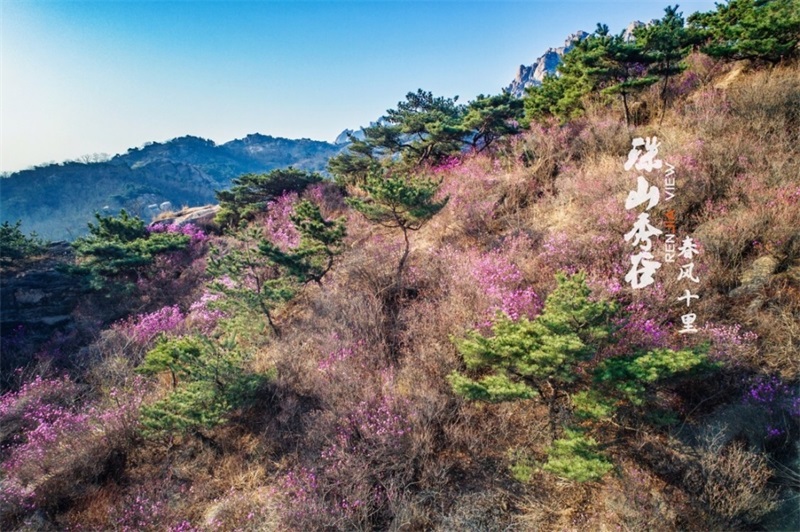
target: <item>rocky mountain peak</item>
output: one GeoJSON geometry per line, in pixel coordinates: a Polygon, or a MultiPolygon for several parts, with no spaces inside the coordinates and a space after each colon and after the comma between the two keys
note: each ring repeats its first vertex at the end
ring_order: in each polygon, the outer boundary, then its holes
{"type": "Polygon", "coordinates": [[[520,65],[515,78],[506,90],[516,97],[520,97],[524,96],[526,87],[540,85],[547,75],[555,75],[557,66],[559,65],[564,54],[568,52],[575,44],[589,35],[587,32],[580,30],[566,37],[564,42],[564,46],[556,48],[550,48],[530,65],[520,65]]]}
{"type": "MultiPolygon", "coordinates": [[[[547,75],[557,75],[557,68],[563,57],[575,44],[588,36],[588,32],[580,30],[569,35],[565,40],[563,46],[555,48],[550,48],[530,65],[520,65],[513,81],[505,90],[517,97],[523,97],[527,87],[540,85],[547,75]]],[[[649,25],[652,21],[646,24],[640,21],[632,21],[623,32],[623,38],[628,42],[633,40],[635,29],[649,25]]]]}

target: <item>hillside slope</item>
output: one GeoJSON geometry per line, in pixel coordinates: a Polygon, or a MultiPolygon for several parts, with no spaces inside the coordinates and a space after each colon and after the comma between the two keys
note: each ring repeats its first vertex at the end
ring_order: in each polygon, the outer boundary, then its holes
{"type": "Polygon", "coordinates": [[[306,139],[294,140],[254,134],[221,145],[196,137],[181,137],[162,143],[152,143],[140,148],[134,148],[105,162],[52,164],[15,173],[0,181],[2,204],[1,221],[22,220],[24,231],[35,231],[41,236],[52,240],[72,239],[85,233],[87,223],[97,211],[116,212],[123,208],[148,219],[153,213],[147,206],[169,202],[175,208],[201,205],[214,202],[214,191],[227,188],[233,178],[246,173],[257,173],[288,166],[311,170],[323,170],[329,158],[339,152],[342,146],[306,139]]]}

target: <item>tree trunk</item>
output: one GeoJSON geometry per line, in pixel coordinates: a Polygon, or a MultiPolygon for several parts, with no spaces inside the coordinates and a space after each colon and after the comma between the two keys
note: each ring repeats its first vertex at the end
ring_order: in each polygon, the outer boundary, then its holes
{"type": "Polygon", "coordinates": [[[627,127],[630,128],[630,114],[627,99],[627,93],[623,92],[622,91],[622,96],[625,116],[626,124],[627,127]]]}
{"type": "Polygon", "coordinates": [[[280,332],[273,320],[270,313],[269,308],[261,302],[260,304],[263,312],[264,312],[268,324],[272,330],[276,337],[280,338],[281,336],[280,332]]]}
{"type": "Polygon", "coordinates": [[[659,127],[661,127],[666,112],[667,104],[667,90],[669,78],[669,75],[665,75],[664,83],[662,89],[661,93],[662,107],[662,111],[661,116],[659,122],[659,127]]]}
{"type": "Polygon", "coordinates": [[[409,255],[410,250],[410,246],[408,234],[408,228],[404,226],[401,226],[403,233],[405,245],[404,252],[400,260],[398,267],[396,278],[396,288],[399,294],[402,288],[402,277],[405,264],[409,255]]]}

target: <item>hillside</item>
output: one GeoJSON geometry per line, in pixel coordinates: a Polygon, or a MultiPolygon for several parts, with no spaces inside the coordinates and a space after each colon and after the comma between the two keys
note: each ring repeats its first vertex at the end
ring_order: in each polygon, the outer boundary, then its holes
{"type": "Polygon", "coordinates": [[[104,162],[54,164],[14,173],[0,182],[2,198],[2,221],[22,220],[24,230],[37,232],[42,238],[71,240],[86,233],[86,223],[92,219],[94,212],[117,212],[122,208],[147,218],[154,214],[148,206],[169,201],[174,208],[207,204],[215,201],[214,191],[228,188],[233,178],[246,173],[256,173],[289,166],[310,170],[323,170],[329,158],[342,148],[329,143],[305,139],[293,140],[254,134],[219,145],[211,141],[195,137],[181,137],[162,143],[151,143],[140,148],[133,148],[104,162]]]}
{"type": "Polygon", "coordinates": [[[52,291],[25,284],[25,276],[46,277],[51,252],[5,225],[0,272],[21,286],[3,298],[28,320],[39,299],[60,315],[56,288],[69,294],[70,316],[48,339],[31,338],[23,323],[3,323],[4,368],[0,401],[0,529],[11,530],[482,531],[783,531],[800,529],[800,149],[800,15],[785,16],[791,28],[752,53],[753,20],[790,3],[759,4],[735,1],[746,23],[727,36],[736,16],[691,18],[697,36],[681,34],[685,21],[671,7],[636,44],[598,30],[565,55],[563,75],[518,101],[505,94],[478,98],[465,106],[424,91],[411,92],[327,165],[333,180],[287,169],[233,182],[223,207],[236,223],[150,224],[127,214],[99,218],[88,236],[77,241],[52,291]],[[627,59],[640,63],[636,69],[602,68],[627,59]],[[661,28],[668,25],[674,46],[664,51],[661,28]]]}

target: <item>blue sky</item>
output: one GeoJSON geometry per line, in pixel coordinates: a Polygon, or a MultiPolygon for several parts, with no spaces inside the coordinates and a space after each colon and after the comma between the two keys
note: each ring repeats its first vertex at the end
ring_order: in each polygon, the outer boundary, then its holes
{"type": "MultiPolygon", "coordinates": [[[[598,21],[606,23],[617,33],[632,20],[658,19],[667,3],[653,0],[622,1],[583,0],[492,2],[462,1],[292,1],[72,1],[0,0],[0,171],[13,171],[50,161],[61,161],[95,153],[116,154],[149,141],[163,141],[190,133],[221,143],[254,132],[277,136],[331,140],[343,129],[367,124],[419,87],[466,102],[479,94],[497,93],[512,80],[520,63],[529,64],[549,47],[561,46],[566,36],[580,28],[591,32],[598,21]]],[[[714,1],[681,2],[683,14],[713,9],[714,1]]]]}

